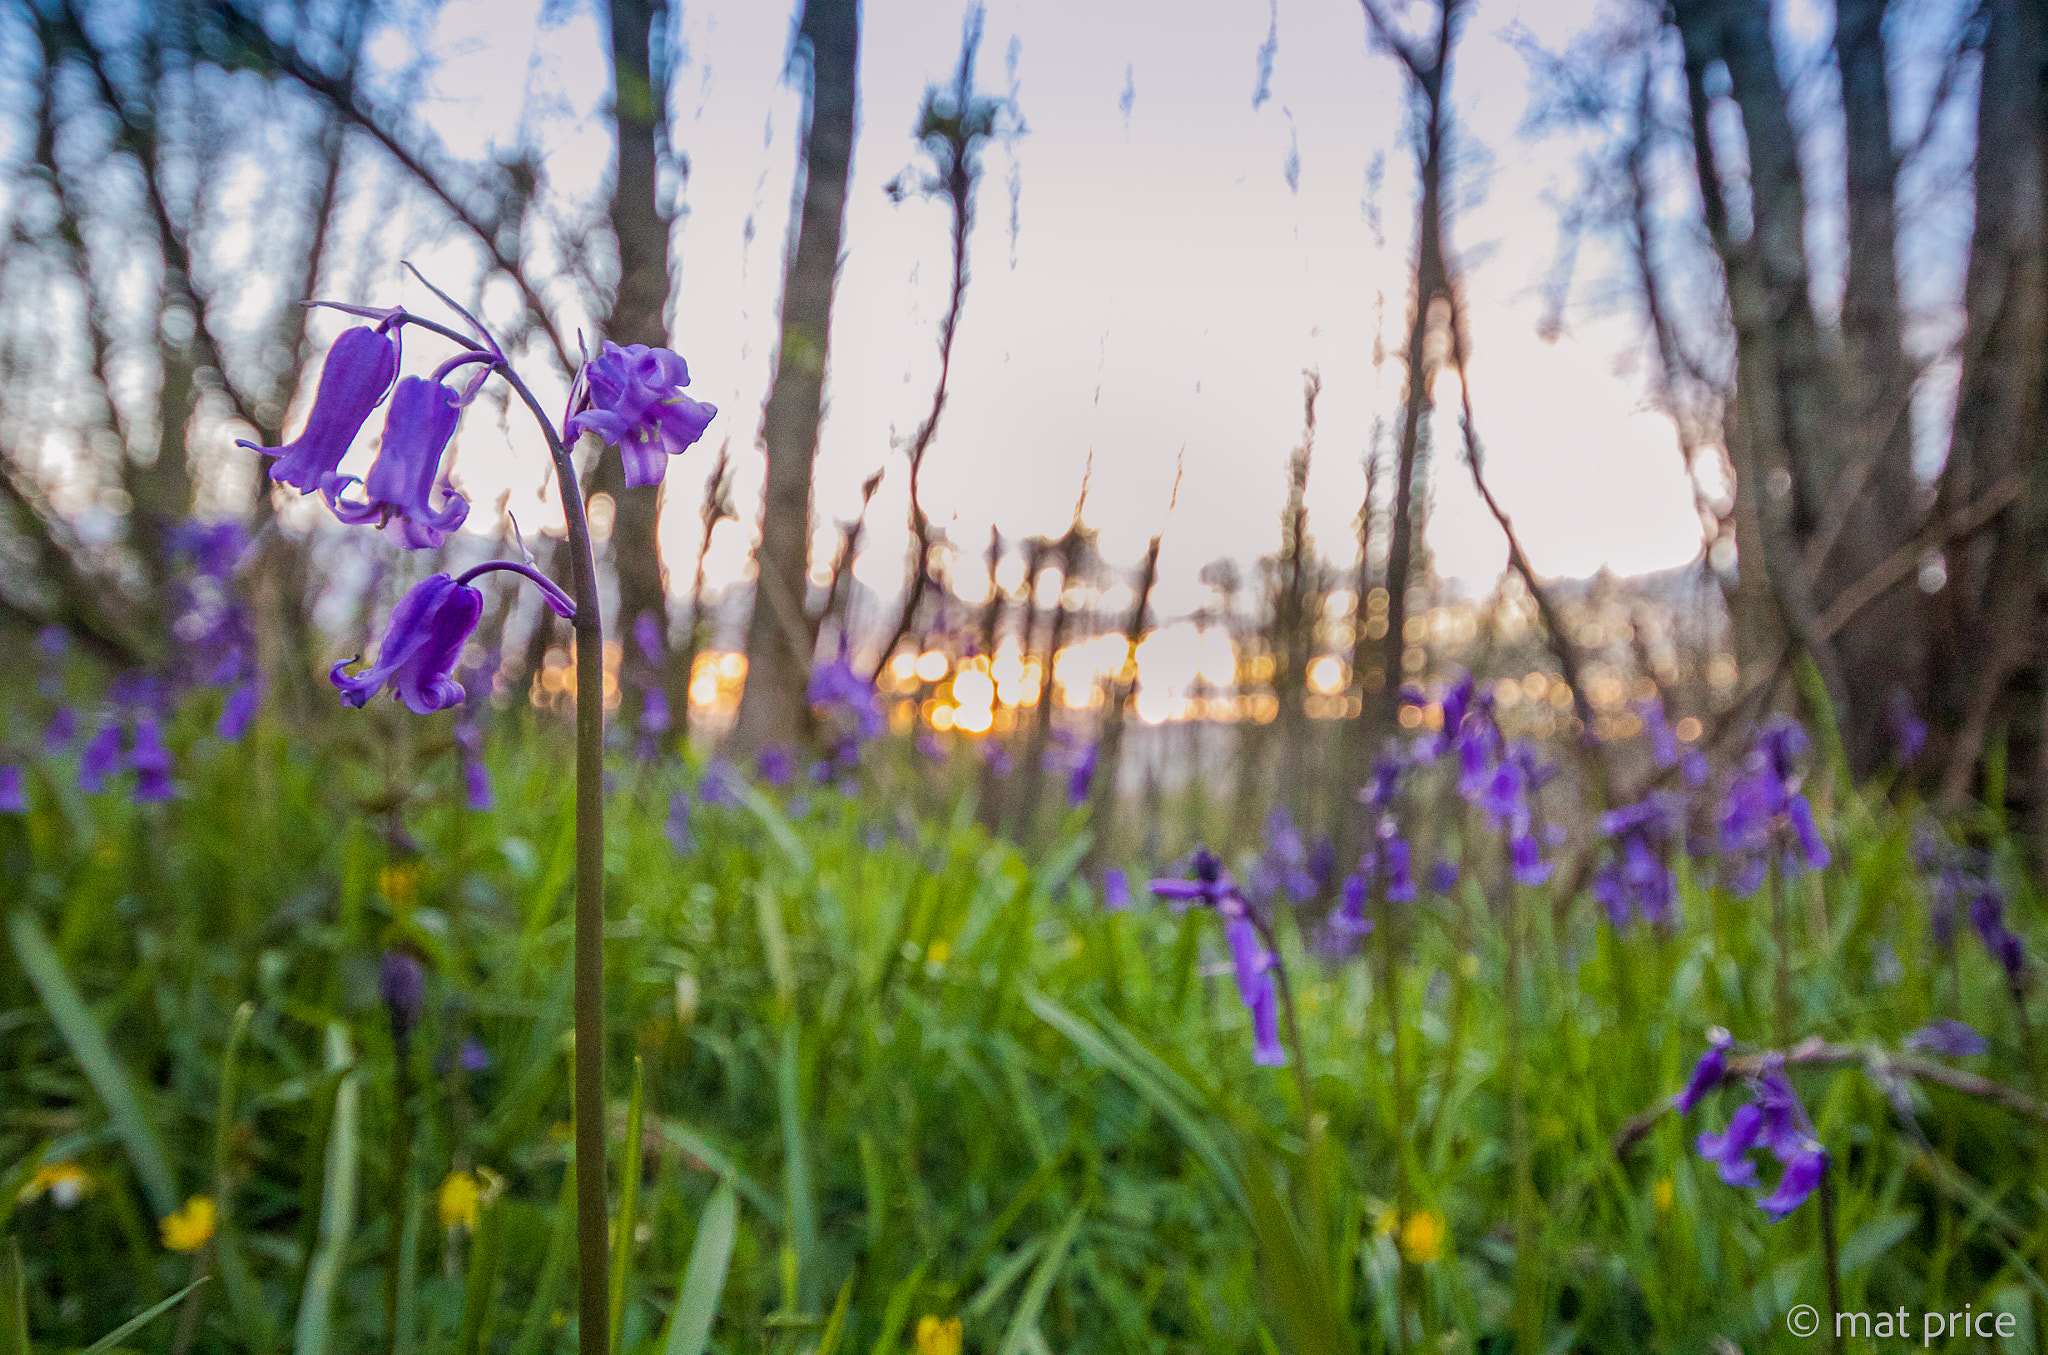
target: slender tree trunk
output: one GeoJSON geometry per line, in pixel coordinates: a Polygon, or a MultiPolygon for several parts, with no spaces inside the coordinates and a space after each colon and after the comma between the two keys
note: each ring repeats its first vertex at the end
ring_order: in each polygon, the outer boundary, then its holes
{"type": "Polygon", "coordinates": [[[785,279],[780,356],[764,417],[767,469],[754,605],[747,636],[747,676],[735,734],[741,747],[756,747],[801,733],[807,717],[805,694],[813,640],[803,611],[811,517],[811,480],[821,416],[831,314],[853,147],[859,31],[858,0],[806,0],[798,44],[809,52],[810,90],[803,191],[796,244],[785,279]]]}
{"type": "MultiPolygon", "coordinates": [[[[618,246],[619,282],[603,332],[612,343],[664,346],[669,342],[666,308],[669,292],[669,223],[656,202],[657,139],[665,126],[665,80],[651,50],[651,34],[668,20],[662,0],[609,0],[617,165],[609,220],[618,246]]],[[[591,472],[589,492],[610,494],[617,506],[610,536],[612,561],[619,588],[617,630],[624,656],[619,675],[622,725],[636,727],[649,687],[660,686],[674,721],[687,711],[688,675],[677,671],[669,648],[669,611],[658,529],[662,486],[625,487],[622,457],[600,456],[591,472]],[[656,642],[652,656],[642,656],[639,636],[651,635],[656,642]]]]}

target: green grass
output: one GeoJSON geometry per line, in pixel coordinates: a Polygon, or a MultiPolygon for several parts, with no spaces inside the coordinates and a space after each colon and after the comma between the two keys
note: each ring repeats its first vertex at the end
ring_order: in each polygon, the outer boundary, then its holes
{"type": "MultiPolygon", "coordinates": [[[[614,1298],[620,1352],[911,1352],[922,1316],[959,1317],[974,1353],[1510,1349],[1513,1192],[1508,1133],[1495,845],[1476,840],[1460,893],[1413,904],[1402,925],[1400,1003],[1411,1122],[1395,1125],[1385,1001],[1366,962],[1318,959],[1283,922],[1318,1122],[1310,1126],[1291,1069],[1258,1069],[1214,918],[1160,907],[1103,912],[1077,820],[1028,854],[987,834],[967,801],[904,761],[881,760],[857,800],[823,787],[694,810],[687,856],[662,835],[671,792],[694,777],[620,758],[607,823],[608,1015],[614,1193],[630,1260],[614,1298]],[[1414,1251],[1410,1331],[1398,1331],[1394,1300],[1398,1236],[1414,1251]],[[1406,1161],[1421,1223],[1392,1218],[1397,1155],[1406,1161]]],[[[175,733],[182,798],[162,807],[78,794],[62,761],[30,769],[31,816],[0,818],[9,957],[0,967],[0,1220],[20,1246],[22,1307],[36,1351],[77,1350],[210,1274],[183,1305],[120,1338],[128,1350],[383,1351],[386,1272],[401,1266],[401,1351],[543,1353],[574,1348],[569,1169],[569,750],[552,736],[502,737],[491,750],[499,808],[464,811],[443,723],[376,710],[222,747],[195,716],[175,733]],[[390,1180],[396,1052],[375,986],[378,954],[400,944],[426,959],[430,1002],[414,1041],[412,1181],[390,1180]],[[197,1256],[164,1250],[156,1220],[194,1194],[220,1196],[222,1228],[197,1256]],[[440,1184],[456,1168],[502,1179],[475,1232],[441,1225],[440,1184]],[[80,1164],[93,1187],[73,1208],[15,1195],[39,1164],[80,1164]],[[447,1066],[465,1036],[491,1054],[481,1074],[447,1066]]],[[[1734,1093],[1616,1153],[1615,1131],[1678,1088],[1712,1025],[1764,1044],[1772,1023],[1769,909],[1686,883],[1680,930],[1614,937],[1590,902],[1532,893],[1524,1039],[1548,1351],[1815,1350],[1784,1328],[1793,1304],[1826,1305],[1816,1207],[1775,1224],[1691,1154],[1692,1135],[1724,1118],[1734,1093]]],[[[1793,1074],[1834,1160],[1846,1308],[2012,1310],[2026,1343],[2048,1297],[2048,1136],[2013,1110],[1936,1086],[1911,1092],[1923,1143],[1864,1070],[1850,1065],[1793,1074]]],[[[1888,1047],[1934,1016],[1960,1015],[1993,1042],[1968,1068],[2035,1095],[2040,1051],[1968,928],[1952,961],[1932,949],[1903,816],[1882,802],[1839,798],[1824,819],[1837,864],[1794,897],[1797,1033],[1888,1047]],[[1872,965],[1879,941],[1895,948],[1903,978],[1872,965]]],[[[2015,925],[2040,956],[2039,905],[2000,837],[2015,925]]],[[[1451,824],[1426,779],[1407,816],[1451,824]]]]}

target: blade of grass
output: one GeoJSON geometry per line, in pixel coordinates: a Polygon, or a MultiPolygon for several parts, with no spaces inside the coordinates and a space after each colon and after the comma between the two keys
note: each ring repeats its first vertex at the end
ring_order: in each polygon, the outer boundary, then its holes
{"type": "Polygon", "coordinates": [[[637,1195],[643,1168],[642,1116],[644,1089],[644,1068],[642,1059],[636,1055],[633,1062],[633,1075],[629,1099],[625,1148],[621,1161],[620,1201],[615,1222],[609,1297],[610,1350],[615,1355],[619,1349],[636,1219],[637,1195]]]}
{"type": "Polygon", "coordinates": [[[34,918],[25,909],[15,908],[7,918],[11,942],[25,973],[110,1116],[156,1217],[167,1217],[179,1208],[177,1187],[163,1150],[149,1126],[131,1084],[99,1026],[74,987],[55,950],[34,918]]]}
{"type": "Polygon", "coordinates": [[[1082,1019],[1034,990],[1026,989],[1022,997],[1033,1012],[1063,1034],[1089,1056],[1119,1076],[1176,1129],[1191,1148],[1213,1172],[1240,1210],[1250,1217],[1251,1209],[1242,1181],[1217,1140],[1192,1110],[1178,1100],[1154,1077],[1082,1019]]]}
{"type": "Polygon", "coordinates": [[[172,1309],[206,1282],[207,1277],[202,1276],[174,1294],[138,1314],[80,1351],[77,1355],[100,1355],[121,1345],[125,1340],[150,1322],[172,1309]]]}
{"type": "Polygon", "coordinates": [[[502,1210],[493,1203],[485,1202],[479,1213],[477,1230],[471,1244],[461,1327],[456,1345],[457,1355],[476,1355],[483,1349],[492,1313],[490,1301],[501,1256],[502,1210]]]}
{"type": "Polygon", "coordinates": [[[915,1267],[891,1292],[885,1306],[879,1335],[870,1350],[870,1355],[895,1355],[898,1345],[898,1338],[907,1319],[911,1304],[930,1264],[928,1260],[915,1267]]]}
{"type": "Polygon", "coordinates": [[[333,1340],[332,1308],[353,1231],[359,1158],[358,1127],[361,1072],[355,1068],[352,1043],[346,1026],[333,1021],[326,1027],[326,1058],[329,1071],[344,1070],[337,1086],[323,1172],[316,1250],[308,1268],[302,1293],[295,1342],[296,1355],[326,1355],[333,1340]]]}
{"type": "Polygon", "coordinates": [[[784,1190],[789,1229],[787,1241],[794,1248],[797,1265],[797,1299],[800,1312],[815,1313],[818,1303],[816,1204],[813,1195],[800,1094],[800,1039],[797,1023],[793,1018],[784,1027],[777,1082],[784,1153],[784,1190]]]}
{"type": "Polygon", "coordinates": [[[849,1275],[842,1285],[814,1355],[834,1355],[844,1337],[849,1307],[855,1280],[854,1275],[849,1275]]]}
{"type": "Polygon", "coordinates": [[[678,1296],[662,1345],[662,1355],[701,1355],[708,1342],[733,1253],[737,1231],[737,1198],[730,1181],[721,1185],[708,1202],[699,1223],[691,1255],[680,1278],[678,1296]]]}
{"type": "Polygon", "coordinates": [[[0,1355],[31,1355],[27,1321],[26,1286],[18,1239],[10,1236],[6,1241],[6,1251],[0,1254],[0,1355]]]}
{"type": "Polygon", "coordinates": [[[573,1248],[575,1216],[573,1168],[565,1167],[547,1251],[528,1307],[512,1350],[512,1355],[538,1355],[548,1329],[548,1322],[567,1274],[569,1257],[573,1248]]]}
{"type": "Polygon", "coordinates": [[[997,1355],[1018,1355],[1025,1349],[1028,1338],[1036,1331],[1038,1319],[1075,1237],[1085,1217],[1086,1209],[1085,1205],[1076,1207],[1039,1261],[1008,1327],[997,1355]]]}

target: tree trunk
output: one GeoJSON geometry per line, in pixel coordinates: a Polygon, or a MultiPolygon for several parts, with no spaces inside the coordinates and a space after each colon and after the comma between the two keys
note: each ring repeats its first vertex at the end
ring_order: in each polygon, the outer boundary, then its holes
{"type": "Polygon", "coordinates": [[[747,674],[734,737],[743,749],[797,737],[808,715],[805,695],[813,641],[803,609],[811,519],[811,481],[821,415],[833,293],[838,266],[853,143],[859,34],[858,0],[806,0],[798,44],[809,50],[810,90],[803,191],[796,244],[785,279],[780,356],[764,416],[767,468],[754,604],[747,635],[747,674]]]}
{"type": "MultiPolygon", "coordinates": [[[[668,14],[660,0],[610,0],[616,144],[616,173],[610,216],[619,256],[618,287],[603,331],[613,343],[664,346],[668,343],[666,308],[669,291],[669,223],[656,204],[657,136],[665,118],[665,81],[650,59],[650,33],[668,14]]],[[[590,477],[590,492],[611,494],[617,508],[611,533],[613,564],[619,588],[618,631],[624,646],[620,672],[623,724],[636,727],[650,686],[662,688],[673,721],[687,713],[687,674],[676,671],[669,646],[669,610],[658,528],[662,486],[625,487],[622,458],[606,451],[590,477]],[[653,655],[643,655],[638,637],[646,633],[656,641],[653,655]]]]}

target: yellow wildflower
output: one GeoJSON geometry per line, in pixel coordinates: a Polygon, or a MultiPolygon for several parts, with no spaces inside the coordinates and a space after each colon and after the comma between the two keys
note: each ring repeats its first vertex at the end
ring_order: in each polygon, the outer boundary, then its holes
{"type": "Polygon", "coordinates": [[[930,1313],[920,1319],[916,1333],[917,1355],[960,1355],[962,1348],[962,1322],[957,1318],[942,1320],[930,1313]]]}
{"type": "Polygon", "coordinates": [[[1410,1261],[1420,1263],[1434,1262],[1440,1258],[1444,1229],[1442,1214],[1426,1210],[1409,1215],[1402,1226],[1400,1234],[1400,1248],[1410,1261]]]}
{"type": "Polygon", "coordinates": [[[56,1206],[68,1209],[78,1203],[94,1187],[91,1177],[75,1163],[67,1160],[59,1163],[42,1165],[18,1193],[18,1200],[23,1203],[31,1202],[47,1193],[56,1206]]]}
{"type": "Polygon", "coordinates": [[[468,1171],[456,1170],[449,1173],[440,1186],[437,1199],[439,1218],[444,1229],[454,1228],[459,1225],[467,1231],[474,1232],[477,1226],[482,1200],[482,1193],[477,1177],[468,1171]]]}
{"type": "Polygon", "coordinates": [[[414,861],[386,866],[380,869],[377,884],[379,893],[394,905],[402,909],[411,907],[417,898],[420,867],[414,861]]]}
{"type": "Polygon", "coordinates": [[[950,946],[948,941],[942,938],[930,942],[926,952],[929,965],[934,969],[943,968],[950,956],[950,946]]]}
{"type": "Polygon", "coordinates": [[[217,1221],[216,1206],[209,1196],[195,1195],[188,1199],[184,1207],[160,1221],[162,1243],[168,1250],[193,1253],[203,1247],[214,1235],[217,1221]]]}
{"type": "Polygon", "coordinates": [[[1675,1195],[1673,1178],[1667,1176],[1656,1181],[1653,1187],[1653,1201],[1656,1211],[1661,1214],[1669,1212],[1673,1206],[1675,1195]]]}

